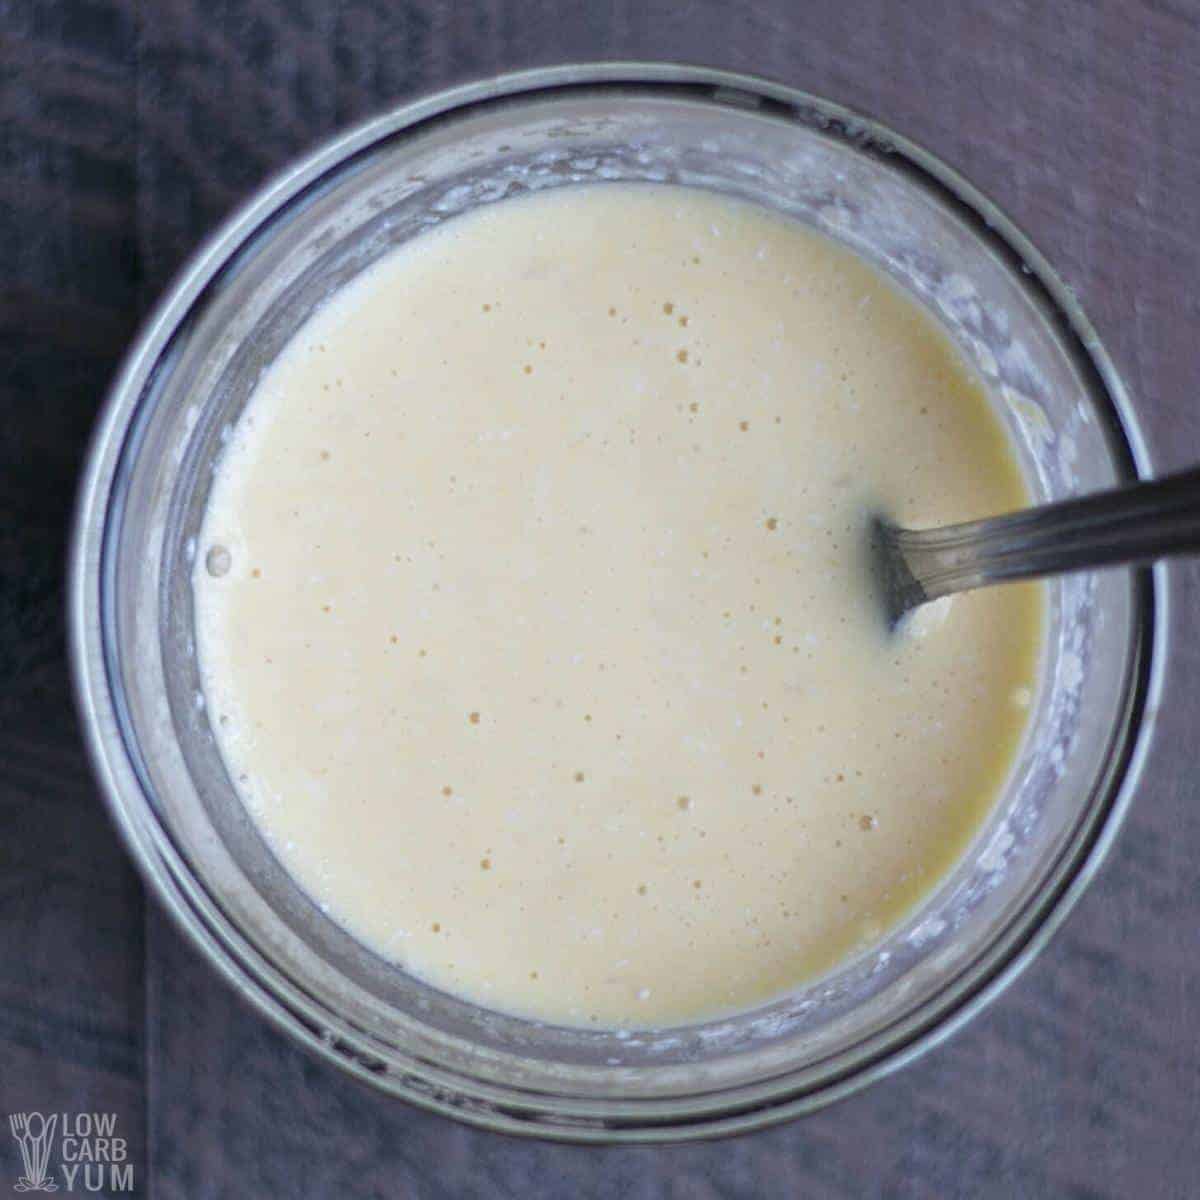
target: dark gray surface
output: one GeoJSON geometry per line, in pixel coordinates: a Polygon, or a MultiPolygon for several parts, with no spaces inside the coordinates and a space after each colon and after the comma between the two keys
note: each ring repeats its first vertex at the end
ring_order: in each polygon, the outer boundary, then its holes
{"type": "MultiPolygon", "coordinates": [[[[1173,579],[1174,658],[1158,738],[1128,827],[1097,884],[1038,963],[985,1015],[914,1067],[819,1116],[775,1130],[706,1146],[606,1151],[530,1144],[474,1131],[378,1097],[289,1047],[236,1000],[143,898],[88,776],[68,700],[59,600],[65,522],[83,442],[106,383],[140,316],[196,242],[268,172],[334,129],[385,104],[464,77],[571,58],[666,57],[759,72],[864,109],[933,149],[987,191],[1028,230],[1079,295],[1138,399],[1160,468],[1200,459],[1200,4],[1176,0],[1135,3],[787,3],[452,0],[331,4],[315,0],[0,0],[0,685],[0,1115],[21,1108],[117,1111],[139,1157],[138,1182],[158,1197],[588,1197],[1188,1197],[1200,1194],[1200,791],[1193,762],[1200,729],[1200,568],[1183,566],[1173,579]]],[[[15,1146],[0,1124],[0,1195],[18,1174],[15,1146]]]]}

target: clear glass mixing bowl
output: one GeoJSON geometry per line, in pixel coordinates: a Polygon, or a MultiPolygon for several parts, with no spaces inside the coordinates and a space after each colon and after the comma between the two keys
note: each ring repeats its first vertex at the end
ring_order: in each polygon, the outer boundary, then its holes
{"type": "Polygon", "coordinates": [[[617,64],[536,71],[465,87],[401,107],[342,136],[275,178],[197,253],[147,324],[120,373],[99,424],[79,499],[70,604],[78,699],[96,766],[115,820],[149,885],[196,946],[241,993],[296,1040],[386,1092],[494,1129],[581,1140],[624,1141],[691,1137],[753,1128],[819,1107],[901,1064],[951,1031],[1008,983],[1044,941],[1091,876],[1119,824],[1149,732],[1148,713],[1162,653],[1161,589],[1150,574],[1118,571],[1067,578],[1050,585],[1048,648],[1030,734],[1009,786],[963,862],[913,916],[867,953],[774,1003],[729,1019],[665,1030],[619,1032],[551,1027],[486,1010],[434,989],[375,956],[324,916],[279,866],[235,796],[215,745],[197,678],[189,578],[199,524],[221,446],[261,373],[315,306],[393,246],[463,211],[538,189],[638,179],[714,189],[776,209],[852,247],[918,297],[944,324],[991,389],[1037,495],[1049,499],[1131,478],[1147,465],[1122,383],[1072,297],[1027,240],[984,198],[935,158],[881,127],[822,100],[755,79],[680,67],[617,64]]]}

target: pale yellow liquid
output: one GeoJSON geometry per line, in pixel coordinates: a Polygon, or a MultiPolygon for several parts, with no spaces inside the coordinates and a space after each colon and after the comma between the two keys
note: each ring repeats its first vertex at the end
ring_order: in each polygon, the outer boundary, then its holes
{"type": "Polygon", "coordinates": [[[502,204],[457,220],[393,253],[313,316],[262,381],[220,464],[195,575],[199,647],[208,703],[231,775],[276,853],[320,905],[364,942],[433,983],[486,1005],[557,1022],[665,1025],[751,1006],[830,968],[892,927],[951,869],[995,801],[1024,728],[1041,643],[1041,590],[1028,586],[978,592],[922,613],[918,627],[889,638],[863,573],[862,528],[875,502],[913,525],[970,519],[1028,502],[1009,447],[983,393],[929,317],[848,251],[763,211],[698,192],[649,185],[575,188],[502,204]]]}

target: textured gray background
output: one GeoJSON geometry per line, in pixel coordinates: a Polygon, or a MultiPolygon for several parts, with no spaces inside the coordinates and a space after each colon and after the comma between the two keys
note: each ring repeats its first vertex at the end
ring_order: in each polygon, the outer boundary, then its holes
{"type": "MultiPolygon", "coordinates": [[[[0,1109],[116,1110],[137,1152],[139,1184],[156,1197],[1148,1197],[1200,1196],[1200,790],[1193,767],[1200,714],[1200,568],[1188,564],[1172,576],[1176,642],[1158,740],[1129,825],[1100,879],[1045,955],[984,1017],[915,1066],[812,1120],[703,1147],[597,1150],[531,1144],[469,1130],[378,1097],[291,1048],[238,1003],[146,901],[111,831],[86,768],[69,702],[59,605],[64,532],[82,446],[107,380],[145,309],[198,239],[273,168],[342,125],[389,103],[462,78],[567,59],[637,57],[690,60],[766,74],[868,111],[933,149],[998,200],[1034,237],[1079,295],[1138,398],[1160,468],[1200,458],[1200,5],[1183,0],[1047,3],[734,0],[461,0],[158,0],[0,0],[0,999],[0,1109]]],[[[18,1175],[15,1147],[0,1125],[0,1195],[18,1175]]]]}

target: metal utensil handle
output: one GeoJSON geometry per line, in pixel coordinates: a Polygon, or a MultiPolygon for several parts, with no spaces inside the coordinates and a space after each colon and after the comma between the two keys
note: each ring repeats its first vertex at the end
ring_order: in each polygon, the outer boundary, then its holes
{"type": "Polygon", "coordinates": [[[1199,466],[1160,479],[991,518],[925,531],[897,530],[894,537],[928,600],[990,582],[1032,578],[1115,564],[1143,564],[1168,555],[1200,551],[1200,470],[1199,466]]]}

